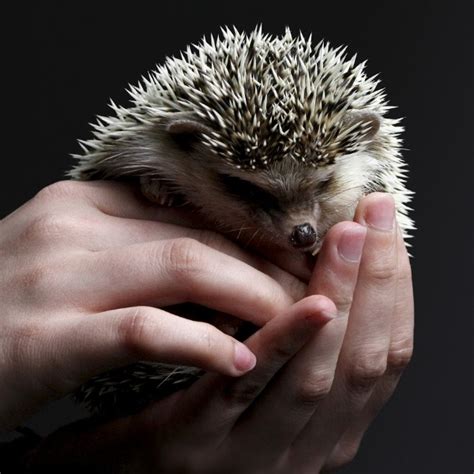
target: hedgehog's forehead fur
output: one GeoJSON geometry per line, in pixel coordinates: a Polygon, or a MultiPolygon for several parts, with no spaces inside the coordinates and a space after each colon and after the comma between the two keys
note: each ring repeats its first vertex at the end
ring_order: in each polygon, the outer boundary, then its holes
{"type": "Polygon", "coordinates": [[[223,29],[221,38],[203,39],[200,44],[191,46],[179,57],[169,58],[137,86],[131,86],[129,91],[142,121],[147,119],[151,122],[177,112],[191,113],[208,125],[211,131],[203,134],[202,141],[214,152],[237,168],[252,169],[265,169],[272,160],[292,159],[301,164],[319,166],[332,162],[340,155],[360,151],[363,146],[364,123],[343,122],[347,112],[354,110],[367,110],[382,115],[388,108],[383,91],[377,89],[378,82],[364,73],[364,63],[355,66],[356,58],[346,59],[344,48],[333,49],[323,42],[313,46],[310,38],[294,37],[288,28],[280,38],[265,34],[259,27],[249,34],[241,33],[234,29],[223,29]]]}

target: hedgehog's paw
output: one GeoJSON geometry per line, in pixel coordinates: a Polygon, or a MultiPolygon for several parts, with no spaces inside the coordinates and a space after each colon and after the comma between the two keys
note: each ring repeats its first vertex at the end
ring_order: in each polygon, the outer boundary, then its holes
{"type": "Polygon", "coordinates": [[[158,179],[147,177],[140,177],[141,193],[149,200],[158,204],[162,206],[173,206],[173,197],[164,184],[158,179]]]}

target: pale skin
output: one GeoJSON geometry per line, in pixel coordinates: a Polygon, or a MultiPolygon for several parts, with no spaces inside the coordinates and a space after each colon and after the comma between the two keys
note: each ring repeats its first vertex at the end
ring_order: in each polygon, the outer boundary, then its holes
{"type": "Polygon", "coordinates": [[[185,212],[149,206],[127,186],[115,183],[87,183],[63,182],[47,188],[0,223],[0,299],[4,308],[0,320],[0,407],[0,424],[5,430],[14,428],[52,399],[70,392],[91,376],[106,369],[144,359],[200,366],[210,372],[188,389],[151,405],[142,413],[89,428],[74,425],[47,438],[32,457],[32,463],[64,463],[100,466],[125,472],[179,472],[314,473],[344,465],[354,457],[367,427],[393,392],[411,356],[413,344],[413,300],[410,265],[389,195],[376,193],[361,199],[353,222],[340,222],[329,231],[312,274],[300,257],[293,258],[266,250],[267,258],[257,256],[219,235],[194,228],[193,218],[185,212]],[[158,308],[187,301],[204,304],[262,327],[243,344],[206,323],[188,320],[158,308]]]}

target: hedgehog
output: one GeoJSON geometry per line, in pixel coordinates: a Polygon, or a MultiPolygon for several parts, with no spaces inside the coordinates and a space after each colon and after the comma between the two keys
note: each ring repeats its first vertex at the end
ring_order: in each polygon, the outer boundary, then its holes
{"type": "MultiPolygon", "coordinates": [[[[112,116],[99,116],[93,127],[93,139],[79,141],[83,153],[74,155],[78,162],[68,175],[77,180],[113,179],[136,182],[145,198],[161,206],[190,205],[218,230],[248,229],[282,248],[317,254],[326,233],[337,222],[352,219],[359,200],[366,194],[377,191],[391,193],[394,197],[398,220],[405,238],[414,227],[408,213],[412,192],[406,188],[406,164],[401,157],[401,118],[387,118],[390,106],[376,76],[369,77],[365,71],[365,61],[357,64],[357,56],[348,57],[345,47],[332,47],[324,40],[314,45],[310,36],[293,35],[288,27],[281,36],[266,35],[259,26],[248,34],[233,28],[223,28],[220,35],[190,46],[177,57],[169,57],[135,85],[128,87],[131,103],[127,108],[111,102],[112,116]]],[[[76,398],[94,411],[102,413],[129,412],[191,383],[203,373],[198,369],[144,361],[97,376],[76,391],[76,398]]]]}

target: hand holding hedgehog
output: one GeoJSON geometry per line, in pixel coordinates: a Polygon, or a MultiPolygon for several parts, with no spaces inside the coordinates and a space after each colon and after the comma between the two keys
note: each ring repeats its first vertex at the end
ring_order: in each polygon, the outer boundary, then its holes
{"type": "Polygon", "coordinates": [[[2,303],[0,322],[0,429],[13,428],[50,399],[66,394],[97,373],[138,360],[149,360],[192,365],[236,377],[251,368],[254,357],[244,345],[209,324],[187,320],[157,308],[187,301],[207,304],[212,308],[261,325],[287,307],[304,293],[304,284],[271,263],[243,251],[229,241],[216,234],[158,222],[159,212],[134,193],[129,186],[115,183],[91,183],[61,182],[46,188],[14,213],[0,221],[0,299],[2,303]]]}
{"type": "MultiPolygon", "coordinates": [[[[238,378],[208,374],[189,388],[154,404],[141,413],[102,424],[69,426],[45,439],[29,458],[32,465],[45,467],[80,466],[124,472],[268,472],[279,473],[319,471],[321,467],[332,468],[350,461],[374,415],[390,396],[411,353],[413,330],[413,301],[409,261],[401,235],[393,218],[393,201],[386,196],[376,194],[363,198],[354,217],[358,224],[343,221],[332,228],[325,239],[306,297],[272,319],[248,341],[249,348],[257,355],[258,365],[249,374],[238,378]]],[[[71,276],[74,272],[79,242],[104,246],[103,251],[120,262],[116,238],[148,242],[157,224],[147,220],[156,216],[150,208],[134,207],[133,194],[102,182],[89,188],[65,182],[43,193],[41,207],[37,198],[0,223],[3,254],[1,268],[8,272],[8,278],[0,278],[0,292],[5,303],[2,318],[2,352],[6,355],[1,364],[2,393],[2,422],[12,416],[19,420],[17,407],[26,411],[38,408],[38,396],[50,397],[65,389],[62,374],[67,374],[69,383],[75,384],[71,377],[77,374],[76,384],[98,367],[90,350],[83,351],[86,320],[96,316],[83,313],[73,318],[70,313],[48,315],[64,296],[68,305],[79,302],[67,297],[81,289],[88,295],[87,303],[94,300],[94,282],[86,273],[78,289],[71,276]],[[55,210],[63,232],[46,232],[59,228],[52,226],[25,226],[33,217],[55,210]],[[51,265],[53,255],[66,265],[56,265],[48,280],[26,278],[40,262],[51,265]],[[6,265],[5,255],[16,255],[16,266],[6,265]],[[114,225],[115,231],[105,235],[100,231],[105,226],[114,225]],[[9,389],[13,389],[17,408],[10,405],[9,389]],[[57,286],[61,279],[51,280],[52,275],[66,276],[61,287],[57,286]],[[27,284],[35,281],[36,290],[32,295],[27,284]],[[89,223],[84,233],[77,233],[87,219],[89,223]],[[26,309],[33,319],[29,325],[26,309]],[[100,212],[90,201],[100,204],[100,212]],[[83,213],[89,207],[94,213],[83,213]]],[[[102,345],[110,346],[109,330],[114,334],[115,320],[110,318],[91,335],[97,343],[96,356],[102,355],[102,345]]],[[[141,336],[146,340],[155,333],[144,325],[141,336]]],[[[275,279],[287,282],[290,289],[294,283],[281,273],[275,279]]],[[[152,267],[148,267],[151,276],[157,276],[152,267]]]]}

